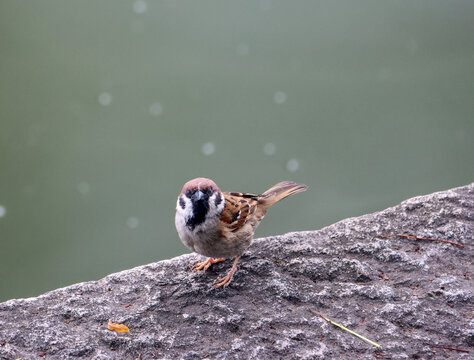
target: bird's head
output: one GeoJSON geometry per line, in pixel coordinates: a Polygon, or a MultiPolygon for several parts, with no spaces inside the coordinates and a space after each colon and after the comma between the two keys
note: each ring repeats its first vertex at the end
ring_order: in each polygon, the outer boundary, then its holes
{"type": "Polygon", "coordinates": [[[196,178],[185,183],[177,200],[177,213],[185,218],[186,225],[190,230],[194,230],[197,226],[202,224],[207,220],[220,215],[225,205],[224,196],[214,181],[206,178],[196,178]]]}

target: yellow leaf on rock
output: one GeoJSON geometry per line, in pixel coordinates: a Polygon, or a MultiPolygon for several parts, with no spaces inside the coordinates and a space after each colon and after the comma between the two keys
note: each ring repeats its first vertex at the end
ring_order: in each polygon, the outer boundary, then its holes
{"type": "Polygon", "coordinates": [[[108,327],[106,327],[110,330],[114,330],[120,333],[121,332],[130,332],[128,327],[126,325],[122,324],[114,323],[109,320],[108,323],[108,327]]]}

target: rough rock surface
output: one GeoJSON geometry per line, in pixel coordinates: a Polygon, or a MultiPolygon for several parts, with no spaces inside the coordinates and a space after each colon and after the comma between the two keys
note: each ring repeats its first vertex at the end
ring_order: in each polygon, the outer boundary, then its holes
{"type": "Polygon", "coordinates": [[[12,300],[0,304],[0,358],[93,359],[291,359],[470,359],[474,358],[473,292],[474,183],[463,187],[410,199],[384,211],[342,221],[318,231],[292,233],[256,240],[241,260],[238,272],[229,288],[216,290],[211,287],[213,281],[230,269],[231,261],[213,265],[205,274],[190,273],[189,266],[201,258],[191,254],[110,275],[98,281],[86,282],[49,292],[36,298],[12,300]],[[310,308],[380,344],[380,350],[311,313],[310,308]],[[407,234],[448,240],[463,244],[464,248],[447,243],[399,238],[378,238],[384,234],[407,234]],[[106,329],[108,320],[128,325],[130,333],[118,333],[106,329]],[[470,353],[437,348],[432,345],[463,349],[470,353]]]}

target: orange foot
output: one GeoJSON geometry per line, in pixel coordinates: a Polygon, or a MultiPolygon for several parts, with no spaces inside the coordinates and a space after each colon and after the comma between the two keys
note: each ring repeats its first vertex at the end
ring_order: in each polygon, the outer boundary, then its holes
{"type": "Polygon", "coordinates": [[[225,277],[217,280],[215,285],[214,286],[215,288],[224,287],[224,288],[228,286],[232,280],[232,279],[234,275],[237,270],[237,263],[240,257],[241,256],[237,256],[235,259],[232,267],[228,273],[225,277]]]}
{"type": "Polygon", "coordinates": [[[201,270],[205,271],[213,264],[219,262],[223,260],[223,258],[213,259],[215,258],[209,257],[206,261],[195,264],[192,268],[193,271],[196,272],[201,270]]]}

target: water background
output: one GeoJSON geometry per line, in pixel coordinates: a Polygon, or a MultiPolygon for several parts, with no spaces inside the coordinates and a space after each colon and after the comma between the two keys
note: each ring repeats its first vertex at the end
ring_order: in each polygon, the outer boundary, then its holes
{"type": "Polygon", "coordinates": [[[189,251],[180,243],[174,228],[175,199],[185,181],[198,176],[212,177],[223,191],[262,192],[280,180],[292,180],[309,185],[308,192],[294,196],[273,207],[257,231],[258,237],[300,230],[318,229],[342,219],[384,209],[410,197],[466,184],[474,181],[474,1],[427,0],[409,1],[124,1],[4,0],[0,2],[0,300],[31,296],[72,283],[100,278],[110,273],[175,256],[189,251]]]}

